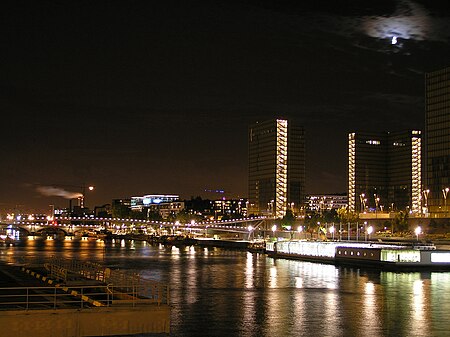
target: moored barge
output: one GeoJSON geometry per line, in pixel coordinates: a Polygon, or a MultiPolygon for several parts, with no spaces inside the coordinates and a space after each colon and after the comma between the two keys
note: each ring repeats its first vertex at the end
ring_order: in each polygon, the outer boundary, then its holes
{"type": "Polygon", "coordinates": [[[383,269],[396,270],[435,270],[450,271],[450,250],[437,250],[433,244],[417,244],[366,242],[322,241],[303,241],[285,240],[287,241],[266,242],[266,252],[269,256],[282,258],[297,259],[314,262],[328,263],[340,265],[350,265],[364,267],[379,267],[383,269]]]}

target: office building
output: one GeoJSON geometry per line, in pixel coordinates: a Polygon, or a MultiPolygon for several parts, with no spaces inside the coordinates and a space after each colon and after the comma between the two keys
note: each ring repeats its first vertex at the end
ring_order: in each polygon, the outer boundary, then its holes
{"type": "Polygon", "coordinates": [[[140,211],[140,212],[146,209],[152,205],[158,205],[162,203],[168,203],[176,201],[179,201],[180,197],[177,195],[170,195],[154,194],[152,195],[148,195],[131,197],[131,200],[130,204],[131,210],[136,211],[140,211]]]}
{"type": "Polygon", "coordinates": [[[366,132],[350,133],[348,141],[348,198],[349,210],[355,212],[389,212],[405,211],[412,214],[418,214],[422,213],[421,185],[421,132],[416,130],[375,133],[366,132]]]}
{"type": "Polygon", "coordinates": [[[348,207],[348,199],[346,194],[321,194],[319,195],[310,195],[306,196],[306,211],[311,212],[323,213],[324,212],[348,207]]]}
{"type": "Polygon", "coordinates": [[[426,112],[425,145],[426,177],[423,191],[423,195],[429,209],[430,216],[435,217],[444,216],[448,216],[447,201],[448,193],[450,186],[450,80],[450,67],[444,69],[425,74],[425,87],[426,91],[425,108],[426,112]]]}
{"type": "Polygon", "coordinates": [[[295,213],[304,206],[305,186],[305,140],[303,127],[297,126],[285,119],[274,119],[269,121],[257,122],[249,127],[249,214],[263,214],[280,218],[284,216],[288,207],[295,213]]]}

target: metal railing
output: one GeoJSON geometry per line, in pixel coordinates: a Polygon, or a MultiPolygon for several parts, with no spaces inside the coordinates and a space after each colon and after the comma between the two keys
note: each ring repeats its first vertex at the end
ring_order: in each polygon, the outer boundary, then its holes
{"type": "Polygon", "coordinates": [[[153,304],[159,305],[164,304],[168,304],[168,289],[160,286],[156,283],[149,286],[142,285],[130,288],[120,287],[110,285],[94,286],[72,287],[59,286],[51,287],[12,287],[0,288],[0,310],[24,310],[51,309],[55,310],[60,309],[83,309],[95,307],[130,306],[137,306],[153,304]]]}
{"type": "Polygon", "coordinates": [[[46,258],[29,258],[23,257],[9,262],[18,265],[22,265],[24,270],[28,269],[29,273],[44,280],[40,272],[31,273],[32,270],[41,270],[45,272],[43,266],[47,271],[45,279],[53,279],[53,286],[43,287],[0,288],[0,309],[15,301],[11,300],[18,297],[19,301],[16,306],[27,309],[31,302],[34,306],[39,306],[39,293],[44,291],[46,299],[51,297],[51,301],[43,300],[42,306],[49,307],[49,303],[53,303],[53,307],[62,304],[78,303],[80,307],[92,306],[94,302],[96,306],[127,305],[134,306],[148,304],[169,304],[170,298],[169,285],[159,281],[141,278],[140,274],[111,269],[97,262],[84,261],[56,257],[46,258]],[[83,284],[83,280],[95,280],[97,284],[83,284]],[[93,299],[85,297],[90,293],[93,295],[93,299]],[[68,294],[75,298],[64,299],[68,294]],[[101,301],[97,301],[97,297],[101,297],[101,301]],[[17,291],[10,293],[15,289],[17,291]],[[33,299],[30,303],[29,299],[33,299]]]}
{"type": "Polygon", "coordinates": [[[97,306],[106,306],[111,302],[110,295],[101,287],[81,287],[64,289],[59,287],[14,287],[0,288],[0,310],[22,310],[45,309],[62,309],[75,308],[79,309],[97,306]]]}

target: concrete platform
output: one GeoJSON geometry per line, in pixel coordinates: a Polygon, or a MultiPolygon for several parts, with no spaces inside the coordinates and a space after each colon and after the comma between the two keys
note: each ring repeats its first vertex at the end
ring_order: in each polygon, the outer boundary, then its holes
{"type": "Polygon", "coordinates": [[[129,335],[147,333],[160,333],[164,334],[170,332],[170,305],[153,301],[138,300],[128,301],[122,301],[117,297],[111,300],[107,293],[106,285],[92,285],[92,280],[88,280],[84,285],[77,281],[77,286],[60,284],[46,276],[41,269],[31,270],[23,267],[0,263],[0,326],[9,328],[1,330],[1,337],[26,337],[33,336],[37,337],[88,336],[110,336],[129,335]]]}

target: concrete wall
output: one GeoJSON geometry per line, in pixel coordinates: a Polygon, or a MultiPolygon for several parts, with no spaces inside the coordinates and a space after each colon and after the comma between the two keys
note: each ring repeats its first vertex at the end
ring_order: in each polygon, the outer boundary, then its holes
{"type": "Polygon", "coordinates": [[[130,307],[90,308],[81,310],[73,309],[14,311],[0,311],[0,336],[5,337],[70,337],[93,336],[105,336],[122,335],[144,333],[170,333],[170,307],[166,305],[145,305],[147,306],[130,307]]]}

